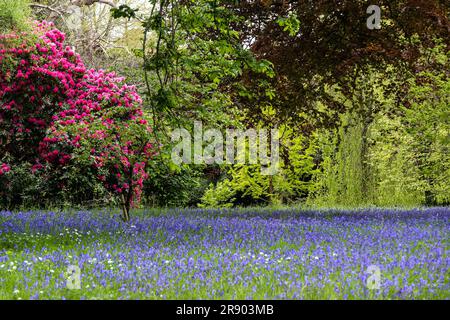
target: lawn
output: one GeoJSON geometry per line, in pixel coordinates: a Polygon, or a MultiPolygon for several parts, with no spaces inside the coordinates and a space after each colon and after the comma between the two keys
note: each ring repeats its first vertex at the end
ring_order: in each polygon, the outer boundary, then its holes
{"type": "Polygon", "coordinates": [[[388,210],[376,209],[353,211],[329,210],[315,211],[253,209],[202,210],[198,209],[144,210],[134,213],[131,223],[122,223],[117,212],[107,210],[54,212],[42,211],[16,212],[0,211],[0,299],[374,299],[450,299],[449,270],[449,254],[450,208],[430,208],[409,210],[388,210]],[[80,267],[81,274],[81,289],[71,289],[67,287],[68,266],[80,267]],[[378,289],[367,285],[368,278],[375,279],[377,267],[379,274],[378,289]]]}

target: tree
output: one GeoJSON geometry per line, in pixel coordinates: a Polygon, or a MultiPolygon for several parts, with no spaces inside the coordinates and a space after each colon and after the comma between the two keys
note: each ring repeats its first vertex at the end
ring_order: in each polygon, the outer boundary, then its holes
{"type": "MultiPolygon", "coordinates": [[[[271,82],[278,95],[273,104],[284,118],[297,117],[306,122],[311,118],[319,119],[315,122],[324,126],[336,124],[334,114],[328,115],[315,107],[316,100],[320,100],[328,105],[328,108],[342,112],[342,107],[324,89],[324,84],[338,84],[344,89],[352,89],[352,83],[347,81],[347,75],[354,73],[354,68],[368,65],[381,70],[386,63],[392,64],[399,68],[414,69],[414,63],[420,56],[420,51],[413,37],[418,37],[424,46],[434,46],[433,38],[440,37],[449,45],[450,34],[449,10],[448,1],[441,0],[422,0],[376,1],[381,9],[382,26],[380,30],[370,30],[365,23],[369,16],[366,11],[371,2],[348,0],[336,2],[331,0],[311,1],[272,0],[256,1],[220,1],[242,18],[233,28],[241,33],[241,42],[248,45],[257,58],[263,58],[273,63],[276,75],[271,82]],[[292,27],[286,28],[286,19],[296,21],[292,27]]],[[[242,103],[255,114],[260,112],[257,102],[265,98],[258,95],[256,99],[245,99],[242,103]]],[[[244,80],[251,83],[255,76],[248,73],[244,80]]]]}
{"type": "Polygon", "coordinates": [[[164,124],[178,125],[185,120],[203,120],[219,125],[237,123],[234,118],[239,109],[233,107],[231,94],[239,78],[247,69],[257,74],[263,74],[269,78],[273,75],[271,64],[263,59],[257,60],[240,41],[240,34],[232,28],[241,19],[219,1],[181,1],[165,0],[159,1],[151,0],[152,8],[143,13],[124,4],[110,11],[115,18],[138,19],[143,25],[143,42],[140,50],[135,50],[136,55],[142,58],[146,91],[146,104],[150,107],[156,125],[161,131],[165,130],[164,124]]]}
{"type": "Polygon", "coordinates": [[[424,182],[421,189],[427,205],[446,204],[450,203],[450,188],[448,182],[450,178],[450,74],[450,52],[443,42],[438,41],[435,47],[431,49],[424,49],[422,57],[418,63],[419,72],[410,79],[410,89],[404,103],[404,109],[405,115],[403,120],[406,133],[412,137],[408,148],[414,156],[414,162],[419,170],[421,178],[424,182]]]}
{"type": "MultiPolygon", "coordinates": [[[[49,139],[58,139],[58,141],[71,141],[70,145],[66,143],[62,146],[65,150],[70,149],[74,159],[73,165],[90,166],[94,171],[94,175],[101,181],[107,189],[118,197],[123,211],[123,220],[127,222],[130,218],[130,209],[140,202],[144,181],[148,176],[145,168],[156,153],[152,140],[151,130],[138,105],[134,106],[122,106],[103,107],[88,121],[70,121],[71,118],[55,122],[49,139]]],[[[61,148],[54,148],[54,144],[49,146],[54,150],[61,150],[61,148]]]]}

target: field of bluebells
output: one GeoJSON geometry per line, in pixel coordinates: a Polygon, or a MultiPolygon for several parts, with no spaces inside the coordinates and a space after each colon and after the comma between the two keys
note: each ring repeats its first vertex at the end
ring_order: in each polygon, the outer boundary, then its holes
{"type": "Polygon", "coordinates": [[[236,210],[146,210],[136,213],[130,223],[123,223],[115,211],[73,212],[0,212],[0,299],[434,299],[450,299],[449,270],[450,208],[431,208],[409,210],[312,211],[256,209],[236,210]],[[81,267],[81,289],[67,289],[67,269],[71,264],[81,267]],[[366,271],[371,264],[380,268],[380,289],[367,289],[367,278],[372,276],[366,271]]]}

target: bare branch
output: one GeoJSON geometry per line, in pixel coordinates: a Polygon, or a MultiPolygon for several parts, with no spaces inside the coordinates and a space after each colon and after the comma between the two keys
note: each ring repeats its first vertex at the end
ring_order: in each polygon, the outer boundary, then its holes
{"type": "Polygon", "coordinates": [[[72,4],[79,6],[87,5],[88,6],[92,5],[95,3],[100,3],[108,5],[115,8],[116,6],[114,2],[109,0],[74,0],[76,1],[72,1],[72,4]]]}
{"type": "Polygon", "coordinates": [[[56,9],[47,5],[40,4],[34,3],[28,5],[31,7],[34,8],[39,8],[48,10],[53,12],[59,15],[59,16],[63,16],[64,15],[62,14],[67,12],[63,12],[56,9]]]}

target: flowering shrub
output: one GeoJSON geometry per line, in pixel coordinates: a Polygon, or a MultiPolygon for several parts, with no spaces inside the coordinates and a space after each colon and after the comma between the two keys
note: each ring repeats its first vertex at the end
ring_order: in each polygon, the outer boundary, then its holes
{"type": "Polygon", "coordinates": [[[128,207],[138,202],[143,181],[147,176],[145,172],[146,165],[154,153],[150,138],[150,127],[144,118],[141,99],[133,86],[125,85],[122,78],[102,70],[87,69],[77,54],[69,47],[64,45],[65,36],[49,22],[37,23],[31,33],[0,35],[0,156],[13,162],[2,164],[0,175],[7,171],[14,162],[27,162],[32,164],[32,171],[35,175],[48,166],[57,171],[75,165],[87,165],[92,167],[107,189],[120,196],[128,207]]]}
{"type": "Polygon", "coordinates": [[[115,107],[113,108],[105,108],[95,113],[90,122],[84,121],[76,121],[66,124],[67,120],[56,121],[45,142],[40,145],[46,150],[45,154],[53,157],[55,150],[59,153],[67,154],[69,149],[74,157],[73,161],[80,163],[89,163],[95,171],[98,179],[103,182],[105,187],[121,197],[124,208],[124,216],[125,220],[129,219],[130,206],[139,202],[142,191],[144,181],[148,176],[145,170],[148,162],[155,153],[151,140],[150,131],[146,120],[139,116],[130,115],[130,107],[115,107]]]}
{"type": "Polygon", "coordinates": [[[0,176],[10,171],[10,166],[4,163],[3,162],[0,166],[0,176]]]}

